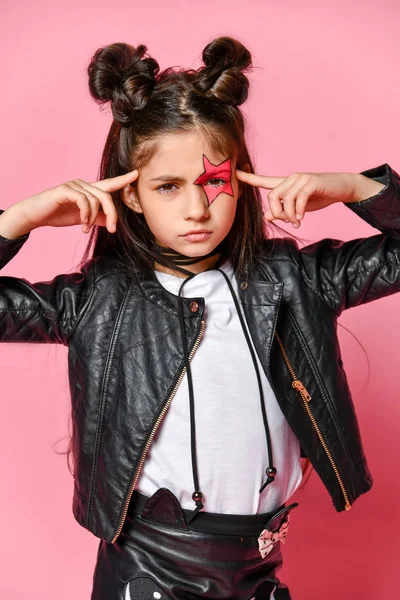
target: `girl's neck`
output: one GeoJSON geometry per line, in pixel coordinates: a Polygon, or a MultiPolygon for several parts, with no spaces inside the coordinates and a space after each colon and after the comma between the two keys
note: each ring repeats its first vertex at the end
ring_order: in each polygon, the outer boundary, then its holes
{"type": "MultiPolygon", "coordinates": [[[[189,265],[185,265],[185,269],[189,271],[194,274],[197,274],[211,268],[216,265],[220,257],[220,254],[216,254],[196,263],[189,265]]],[[[163,273],[176,276],[184,279],[188,277],[187,275],[182,272],[173,269],[159,263],[155,261],[154,265],[154,269],[163,273]]]]}

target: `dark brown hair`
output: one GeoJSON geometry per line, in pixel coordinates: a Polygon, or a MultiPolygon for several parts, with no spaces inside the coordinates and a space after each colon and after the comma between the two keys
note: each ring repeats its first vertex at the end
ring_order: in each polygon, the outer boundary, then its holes
{"type": "MultiPolygon", "coordinates": [[[[245,140],[245,119],[239,107],[248,97],[249,81],[245,74],[252,66],[251,54],[240,42],[230,37],[219,37],[207,45],[202,52],[203,65],[199,69],[168,68],[161,72],[155,59],[147,55],[147,49],[145,45],[134,46],[123,43],[115,43],[98,49],[92,57],[88,69],[90,94],[98,104],[110,104],[113,118],[103,152],[98,179],[112,178],[143,167],[155,153],[160,136],[167,133],[180,134],[196,132],[204,136],[208,147],[223,159],[228,156],[236,158],[236,168],[255,172],[245,140]]],[[[151,247],[154,237],[145,220],[144,215],[133,211],[123,201],[119,192],[113,192],[112,197],[118,213],[117,232],[109,233],[106,227],[93,226],[80,266],[87,261],[92,250],[92,257],[108,256],[117,258],[128,268],[136,270],[152,267],[157,257],[151,247]]],[[[302,240],[273,223],[264,219],[260,189],[242,183],[233,226],[224,241],[226,254],[232,262],[236,275],[240,277],[246,264],[251,269],[261,251],[264,240],[282,234],[302,240]]],[[[69,465],[71,441],[67,451],[69,465]]]]}
{"type": "MultiPolygon", "coordinates": [[[[205,138],[207,146],[224,160],[228,156],[236,158],[236,168],[254,171],[246,144],[244,116],[238,107],[248,98],[249,81],[244,72],[251,68],[251,53],[238,41],[229,37],[221,37],[214,40],[204,48],[202,55],[204,65],[198,69],[168,68],[161,72],[155,59],[147,55],[147,48],[143,44],[136,47],[122,43],[115,43],[97,50],[88,67],[90,93],[98,104],[110,103],[113,119],[101,160],[99,179],[114,177],[142,167],[151,159],[157,149],[157,142],[163,134],[197,132],[205,138]]],[[[104,227],[93,227],[81,264],[87,260],[93,248],[92,256],[113,256],[135,270],[152,267],[158,255],[150,248],[155,239],[142,213],[133,212],[123,201],[118,191],[111,194],[118,212],[117,233],[111,233],[104,227]]],[[[225,253],[231,260],[237,276],[241,276],[245,263],[251,269],[266,237],[268,222],[263,218],[262,201],[259,189],[249,185],[241,184],[241,192],[233,225],[224,242],[225,253]]]]}

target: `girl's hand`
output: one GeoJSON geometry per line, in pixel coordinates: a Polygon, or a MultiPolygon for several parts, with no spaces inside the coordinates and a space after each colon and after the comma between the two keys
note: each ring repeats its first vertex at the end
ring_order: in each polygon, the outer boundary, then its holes
{"type": "Polygon", "coordinates": [[[236,169],[237,179],[248,184],[272,190],[268,194],[269,207],[264,214],[265,219],[269,221],[280,219],[286,222],[291,221],[294,227],[299,227],[305,212],[318,210],[337,202],[357,202],[358,179],[361,175],[353,173],[295,173],[285,177],[261,176],[236,169]]]}
{"type": "Polygon", "coordinates": [[[136,180],[138,176],[138,170],[134,170],[123,175],[90,183],[80,179],[72,180],[29,197],[17,203],[22,217],[29,225],[31,229],[43,226],[63,227],[84,223],[82,229],[87,234],[93,225],[106,226],[109,232],[116,232],[117,212],[110,192],[116,191],[136,180]]]}

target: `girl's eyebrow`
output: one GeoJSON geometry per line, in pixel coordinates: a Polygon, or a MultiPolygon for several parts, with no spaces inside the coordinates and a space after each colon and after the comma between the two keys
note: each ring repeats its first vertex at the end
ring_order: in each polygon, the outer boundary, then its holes
{"type": "MultiPolygon", "coordinates": [[[[171,182],[186,183],[186,179],[180,176],[175,175],[165,174],[166,175],[161,175],[155,178],[150,179],[149,181],[160,181],[171,182]]],[[[210,178],[211,175],[224,174],[228,171],[226,168],[218,168],[219,164],[214,170],[203,174],[210,178]]]]}
{"type": "Polygon", "coordinates": [[[187,181],[186,180],[180,176],[165,174],[167,175],[161,175],[155,178],[150,179],[150,181],[171,181],[183,183],[187,181]]]}

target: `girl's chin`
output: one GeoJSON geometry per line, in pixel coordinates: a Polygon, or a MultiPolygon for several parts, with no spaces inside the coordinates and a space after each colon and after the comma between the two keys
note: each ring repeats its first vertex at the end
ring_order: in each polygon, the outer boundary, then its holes
{"type": "Polygon", "coordinates": [[[192,258],[204,256],[208,254],[213,251],[216,246],[205,243],[195,242],[197,243],[191,243],[185,244],[182,248],[182,245],[177,251],[184,255],[188,257],[192,257],[192,258]]]}
{"type": "Polygon", "coordinates": [[[179,244],[161,243],[158,241],[157,243],[161,246],[169,248],[185,256],[194,258],[203,256],[208,254],[216,248],[217,244],[211,242],[210,238],[212,234],[209,234],[207,239],[188,239],[180,238],[179,244]]]}

